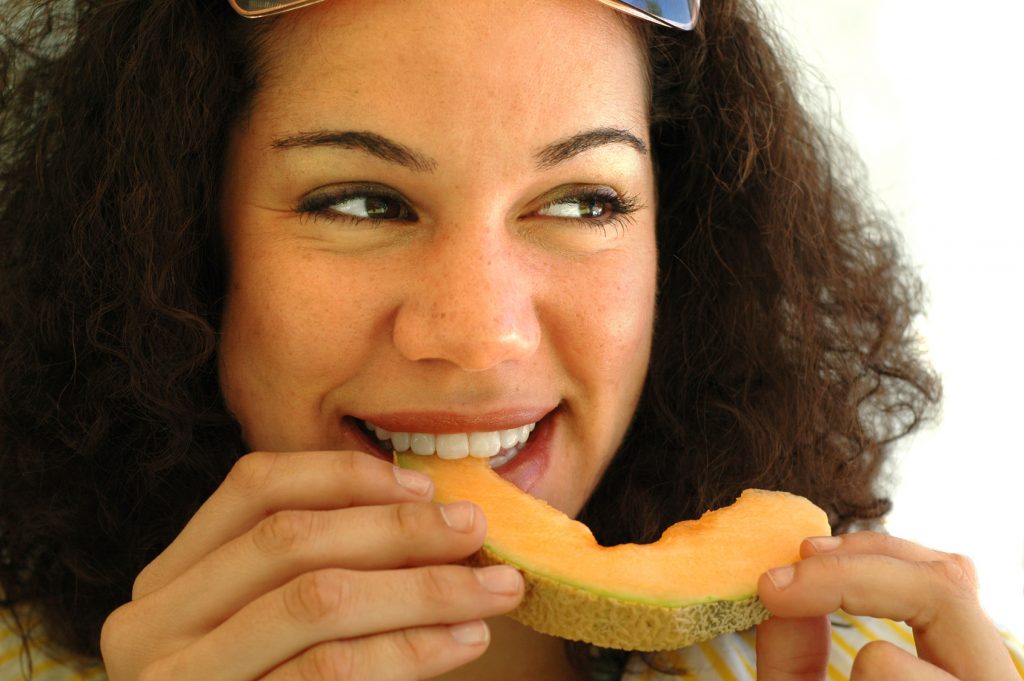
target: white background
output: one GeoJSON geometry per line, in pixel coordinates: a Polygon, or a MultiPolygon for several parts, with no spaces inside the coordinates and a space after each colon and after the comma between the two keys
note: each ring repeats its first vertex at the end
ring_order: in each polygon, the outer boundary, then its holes
{"type": "Polygon", "coordinates": [[[836,115],[868,166],[870,185],[902,229],[910,258],[929,287],[927,314],[917,327],[927,343],[929,359],[943,376],[945,400],[941,422],[909,440],[899,449],[892,490],[895,509],[886,525],[892,533],[932,547],[969,555],[979,569],[982,603],[996,622],[1024,637],[1024,364],[1020,353],[1024,343],[1024,169],[1024,3],[1014,0],[980,3],[943,0],[760,0],[805,63],[831,90],[818,90],[817,101],[836,115]]]}

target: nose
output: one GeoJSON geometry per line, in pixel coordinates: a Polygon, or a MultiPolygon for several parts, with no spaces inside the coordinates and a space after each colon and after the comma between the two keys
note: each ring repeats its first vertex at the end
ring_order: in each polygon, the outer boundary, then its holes
{"type": "Polygon", "coordinates": [[[433,239],[425,257],[410,275],[409,286],[395,318],[393,333],[394,343],[403,356],[413,361],[432,360],[445,361],[467,371],[485,371],[506,362],[520,360],[530,355],[537,349],[540,339],[540,325],[534,303],[535,278],[528,276],[523,263],[523,254],[501,229],[453,229],[433,239]]]}

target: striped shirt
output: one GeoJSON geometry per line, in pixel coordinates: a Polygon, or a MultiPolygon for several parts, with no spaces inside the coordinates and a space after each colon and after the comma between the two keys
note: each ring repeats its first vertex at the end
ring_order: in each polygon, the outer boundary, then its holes
{"type": "MultiPolygon", "coordinates": [[[[753,630],[723,636],[680,650],[657,654],[645,661],[641,655],[635,653],[629,660],[621,681],[755,681],[756,668],[753,630]]],[[[827,681],[846,681],[849,677],[854,657],[859,649],[870,641],[887,640],[913,653],[914,641],[910,629],[904,624],[890,621],[856,617],[840,612],[832,616],[832,650],[827,672],[827,681]]],[[[39,646],[24,650],[20,637],[4,622],[0,620],[0,681],[22,681],[28,677],[26,673],[30,658],[33,672],[32,681],[106,681],[106,676],[100,665],[85,666],[63,663],[48,654],[39,646]]],[[[1003,636],[1019,675],[1024,679],[1024,647],[1007,632],[1003,636]]]]}
{"type": "MultiPolygon", "coordinates": [[[[622,681],[754,681],[756,677],[755,638],[753,630],[723,636],[683,649],[657,654],[646,663],[639,655],[634,655],[629,662],[622,681]]],[[[830,681],[848,681],[857,651],[870,642],[880,640],[890,642],[914,654],[915,650],[913,634],[908,626],[900,622],[852,616],[842,611],[831,616],[831,632],[832,644],[826,679],[830,681]]],[[[1024,679],[1024,647],[1009,632],[1001,632],[1019,675],[1024,679]]]]}
{"type": "Polygon", "coordinates": [[[33,646],[26,649],[19,634],[9,623],[9,613],[3,612],[0,616],[0,681],[23,681],[30,678],[34,681],[106,681],[107,677],[101,665],[97,663],[69,662],[46,653],[46,640],[33,638],[33,646]]]}

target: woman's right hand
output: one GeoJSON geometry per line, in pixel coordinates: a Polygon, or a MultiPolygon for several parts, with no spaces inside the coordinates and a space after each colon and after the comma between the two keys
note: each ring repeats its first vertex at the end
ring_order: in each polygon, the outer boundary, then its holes
{"type": "Polygon", "coordinates": [[[323,679],[427,679],[476,659],[486,648],[490,636],[482,618],[505,614],[517,605],[523,594],[523,577],[507,565],[477,569],[454,564],[481,548],[486,524],[480,509],[466,501],[444,506],[430,502],[433,487],[427,477],[357,451],[276,454],[257,453],[244,456],[170,546],[141,572],[134,585],[131,601],[115,611],[104,624],[100,645],[110,681],[203,679],[210,681],[281,681],[323,679]]]}

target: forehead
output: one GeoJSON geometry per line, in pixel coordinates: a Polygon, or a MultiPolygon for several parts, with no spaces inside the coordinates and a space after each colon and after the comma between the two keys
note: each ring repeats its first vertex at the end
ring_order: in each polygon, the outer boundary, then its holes
{"type": "Polygon", "coordinates": [[[646,135],[647,101],[646,65],[636,32],[625,17],[593,0],[527,0],[518,2],[429,0],[334,0],[282,16],[272,30],[263,55],[265,70],[253,109],[265,124],[281,132],[336,126],[379,131],[399,138],[455,135],[492,146],[499,140],[520,144],[544,142],[594,126],[630,127],[646,135]]]}

